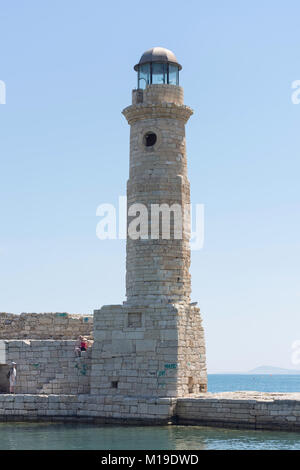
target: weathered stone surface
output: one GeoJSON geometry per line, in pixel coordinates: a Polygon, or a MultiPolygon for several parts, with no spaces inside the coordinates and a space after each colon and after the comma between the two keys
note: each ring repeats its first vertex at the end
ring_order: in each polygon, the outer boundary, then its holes
{"type": "Polygon", "coordinates": [[[19,315],[8,313],[0,313],[0,339],[76,339],[80,335],[91,336],[93,329],[93,315],[86,315],[62,313],[45,313],[41,314],[33,313],[23,313],[19,315]]]}
{"type": "Polygon", "coordinates": [[[225,394],[203,394],[189,398],[151,398],[108,395],[104,398],[94,395],[68,395],[64,394],[56,395],[14,395],[0,394],[0,421],[14,419],[24,420],[29,419],[44,419],[48,420],[53,418],[63,420],[93,420],[97,422],[117,422],[129,424],[141,423],[146,424],[156,423],[161,424],[171,423],[178,424],[189,424],[250,429],[260,429],[300,431],[300,418],[298,410],[300,405],[300,393],[290,394],[274,394],[251,392],[232,392],[225,394]],[[279,407],[280,414],[274,416],[274,407],[279,407]],[[265,404],[265,409],[261,409],[262,400],[265,404]],[[233,406],[239,404],[239,409],[233,406]]]}
{"type": "MultiPolygon", "coordinates": [[[[75,340],[2,340],[5,346],[6,356],[6,361],[8,365],[13,361],[17,363],[17,378],[15,390],[16,393],[42,394],[66,394],[89,393],[90,387],[91,355],[91,347],[87,352],[83,352],[80,358],[76,357],[75,352],[75,340]]],[[[3,373],[0,382],[0,393],[8,389],[8,379],[3,373]],[[5,388],[5,380],[7,383],[5,388]]],[[[24,400],[28,400],[27,395],[24,400]]]]}
{"type": "Polygon", "coordinates": [[[178,398],[176,409],[177,422],[184,424],[195,424],[225,427],[242,427],[250,429],[263,429],[300,431],[300,418],[298,411],[300,404],[300,393],[287,393],[289,394],[253,392],[249,392],[230,392],[215,394],[204,394],[190,398],[178,398]]]}
{"type": "MultiPolygon", "coordinates": [[[[183,102],[183,88],[172,85],[148,85],[144,91],[133,92],[133,104],[125,109],[123,113],[131,126],[130,137],[130,172],[127,187],[128,210],[132,204],[142,204],[148,209],[149,223],[146,239],[127,236],[126,286],[127,301],[122,305],[105,306],[94,312],[95,341],[92,355],[91,393],[121,396],[176,397],[207,390],[207,383],[204,333],[199,308],[194,304],[190,304],[191,281],[189,272],[190,264],[190,221],[184,209],[190,202],[190,189],[187,174],[187,162],[185,144],[185,125],[192,112],[183,102]],[[180,220],[182,231],[180,240],[176,235],[175,218],[171,219],[169,237],[164,236],[158,220],[154,220],[151,213],[153,204],[181,207],[180,220]],[[155,133],[156,140],[153,146],[145,146],[145,135],[150,132],[155,133]]],[[[129,215],[128,228],[132,220],[129,215]]]]}

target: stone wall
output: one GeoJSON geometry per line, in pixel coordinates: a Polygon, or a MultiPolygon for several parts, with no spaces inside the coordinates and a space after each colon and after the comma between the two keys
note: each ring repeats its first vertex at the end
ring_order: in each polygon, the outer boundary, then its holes
{"type": "Polygon", "coordinates": [[[156,84],[154,85],[148,85],[145,90],[139,89],[134,89],[132,92],[132,104],[136,104],[143,103],[147,104],[166,103],[173,103],[181,105],[184,103],[184,91],[182,87],[173,85],[171,86],[167,84],[156,84]]]}
{"type": "Polygon", "coordinates": [[[300,431],[300,393],[292,394],[278,394],[247,392],[233,392],[225,394],[206,394],[192,398],[155,398],[135,397],[83,395],[20,395],[0,394],[0,421],[11,420],[73,420],[128,424],[162,424],[197,425],[247,429],[287,431],[300,431]]]}
{"type": "Polygon", "coordinates": [[[207,382],[205,360],[205,347],[204,336],[199,309],[195,306],[169,305],[154,305],[148,308],[123,305],[105,306],[100,310],[94,312],[94,342],[92,355],[91,394],[112,395],[166,397],[185,396],[192,393],[206,390],[207,382]]]}
{"type": "Polygon", "coordinates": [[[19,315],[8,313],[0,313],[0,339],[75,339],[80,335],[91,336],[93,329],[93,315],[86,315],[62,313],[44,313],[40,314],[34,313],[23,313],[19,315]]]}
{"type": "Polygon", "coordinates": [[[176,409],[176,421],[180,424],[203,425],[207,426],[235,428],[296,431],[300,431],[300,393],[281,394],[277,393],[243,392],[228,392],[220,394],[208,394],[201,397],[187,398],[178,398],[176,409]]]}
{"type": "Polygon", "coordinates": [[[0,363],[0,393],[9,393],[9,380],[7,379],[7,375],[9,371],[10,367],[6,364],[0,363]]]}
{"type": "Polygon", "coordinates": [[[0,421],[11,420],[44,420],[48,421],[55,420],[73,420],[115,423],[113,422],[136,424],[165,424],[169,422],[173,414],[176,403],[175,399],[160,398],[156,399],[146,399],[142,397],[136,398],[129,397],[125,398],[119,397],[103,397],[87,395],[18,395],[0,394],[0,421]]]}
{"type": "Polygon", "coordinates": [[[45,394],[72,394],[89,393],[90,389],[91,349],[89,347],[87,352],[82,352],[82,357],[76,359],[75,352],[75,341],[73,340],[6,340],[0,342],[5,345],[6,353],[6,364],[10,364],[13,361],[17,363],[17,380],[15,389],[16,393],[45,394]]]}
{"type": "Polygon", "coordinates": [[[204,329],[202,325],[202,319],[199,308],[195,305],[184,306],[178,304],[177,324],[178,338],[177,369],[178,367],[177,388],[177,397],[187,396],[192,393],[207,392],[207,387],[206,351],[205,344],[204,329]]]}

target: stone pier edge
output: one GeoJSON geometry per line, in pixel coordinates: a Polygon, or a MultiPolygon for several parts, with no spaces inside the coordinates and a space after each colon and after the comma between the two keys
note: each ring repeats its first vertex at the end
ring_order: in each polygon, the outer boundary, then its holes
{"type": "Polygon", "coordinates": [[[230,392],[219,394],[203,394],[199,396],[183,398],[160,398],[82,395],[72,395],[0,394],[0,421],[35,421],[85,422],[103,424],[144,425],[165,425],[169,424],[207,426],[222,428],[287,431],[300,432],[300,393],[281,394],[250,392],[230,392]]]}

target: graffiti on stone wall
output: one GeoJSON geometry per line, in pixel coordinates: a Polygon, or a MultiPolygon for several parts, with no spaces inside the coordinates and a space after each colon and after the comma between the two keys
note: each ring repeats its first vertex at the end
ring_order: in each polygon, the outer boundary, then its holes
{"type": "Polygon", "coordinates": [[[177,368],[177,364],[175,363],[171,363],[173,364],[165,364],[165,369],[175,369],[177,368]]]}

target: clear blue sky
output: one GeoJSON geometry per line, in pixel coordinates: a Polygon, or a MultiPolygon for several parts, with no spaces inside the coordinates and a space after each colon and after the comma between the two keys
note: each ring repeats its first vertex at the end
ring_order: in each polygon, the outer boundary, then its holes
{"type": "Polygon", "coordinates": [[[291,343],[300,338],[299,285],[300,248],[299,141],[300,106],[291,103],[291,82],[300,78],[300,5],[298,1],[180,1],[164,2],[71,0],[45,2],[28,0],[0,3],[0,38],[1,50],[0,77],[7,85],[7,105],[0,105],[1,219],[0,244],[0,310],[14,313],[29,312],[66,311],[74,313],[90,313],[101,305],[123,302],[125,294],[125,241],[101,241],[96,238],[96,207],[103,202],[117,203],[119,195],[125,195],[128,174],[129,128],[120,111],[131,102],[131,91],[136,85],[136,75],[132,68],[146,48],[161,46],[172,49],[183,66],[180,79],[185,91],[185,102],[196,110],[187,127],[187,147],[193,203],[205,203],[205,242],[203,250],[192,252],[192,299],[199,302],[203,315],[206,332],[209,371],[240,371],[264,364],[291,368],[291,343]]]}

